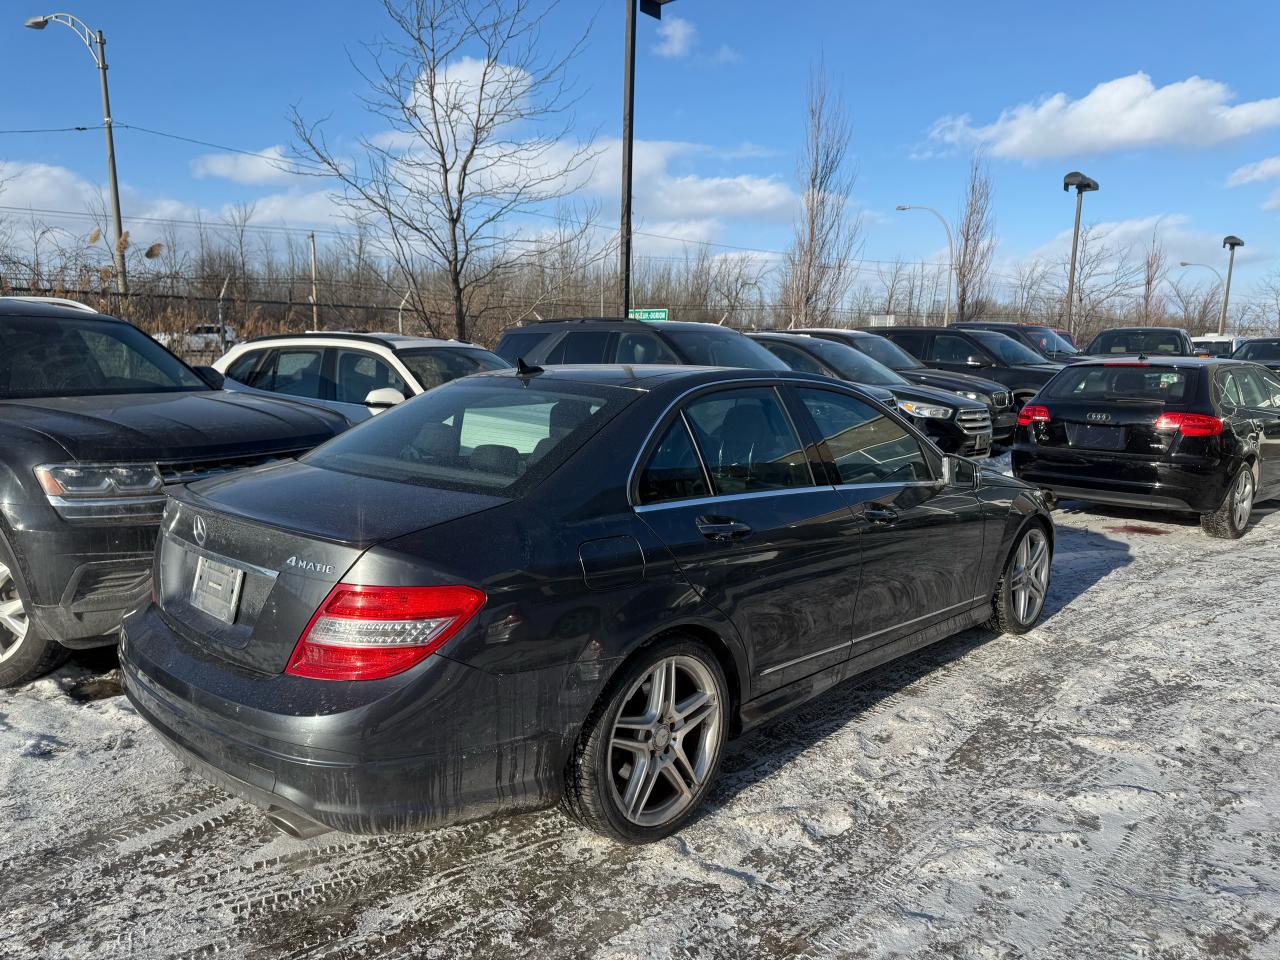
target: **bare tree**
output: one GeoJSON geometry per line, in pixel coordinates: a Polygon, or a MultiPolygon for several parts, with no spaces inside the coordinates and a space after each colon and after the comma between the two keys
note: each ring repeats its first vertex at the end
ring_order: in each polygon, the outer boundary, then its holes
{"type": "MultiPolygon", "coordinates": [[[[572,110],[576,98],[566,74],[586,35],[578,39],[565,54],[547,53],[542,29],[555,4],[530,0],[383,0],[394,35],[369,48],[372,65],[360,71],[369,88],[363,99],[369,112],[386,126],[378,135],[361,139],[357,158],[330,149],[319,125],[308,123],[295,108],[292,118],[299,154],[340,185],[339,200],[355,220],[375,224],[386,232],[387,250],[406,276],[416,276],[424,263],[439,269],[445,279],[455,335],[464,340],[478,291],[528,256],[531,245],[521,242],[515,218],[539,213],[571,192],[595,154],[591,147],[571,144],[572,110]]],[[[425,318],[432,314],[420,291],[418,309],[425,318]]]]}
{"type": "Polygon", "coordinates": [[[760,325],[760,302],[762,298],[761,283],[768,268],[766,263],[757,257],[743,253],[718,257],[714,260],[710,280],[710,306],[720,311],[719,323],[742,327],[760,325]],[[756,318],[748,324],[744,316],[750,310],[756,318]]]}
{"type": "Polygon", "coordinates": [[[851,196],[857,177],[849,156],[851,129],[842,100],[830,92],[830,81],[821,66],[812,71],[808,89],[805,141],[797,173],[802,195],[802,209],[796,223],[794,240],[788,253],[781,288],[782,306],[790,327],[812,325],[827,321],[842,302],[854,279],[853,261],[859,249],[861,237],[861,218],[852,207],[851,196]]]}
{"type": "Polygon", "coordinates": [[[1216,330],[1217,317],[1221,302],[1221,285],[1215,282],[1207,286],[1180,281],[1174,281],[1169,285],[1174,306],[1179,316],[1179,325],[1194,332],[1212,329],[1216,330]]]}
{"type": "Polygon", "coordinates": [[[1256,291],[1259,326],[1264,330],[1272,330],[1276,336],[1280,336],[1280,269],[1271,271],[1258,285],[1256,291]]]}
{"type": "Polygon", "coordinates": [[[964,205],[958,226],[955,271],[957,321],[978,319],[982,314],[990,295],[990,270],[996,242],[992,184],[988,167],[982,157],[976,156],[971,161],[964,205]]]}
{"type": "Polygon", "coordinates": [[[1149,326],[1162,318],[1165,311],[1165,299],[1161,290],[1167,275],[1169,267],[1167,252],[1159,238],[1158,225],[1153,230],[1151,238],[1145,249],[1142,267],[1141,315],[1143,324],[1149,326]]]}

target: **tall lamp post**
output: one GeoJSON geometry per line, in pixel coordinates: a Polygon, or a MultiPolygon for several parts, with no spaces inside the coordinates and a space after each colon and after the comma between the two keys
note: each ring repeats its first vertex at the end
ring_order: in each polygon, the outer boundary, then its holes
{"type": "MultiPolygon", "coordinates": [[[[634,90],[634,75],[636,52],[636,21],[637,0],[627,0],[624,66],[624,79],[621,214],[619,251],[622,292],[622,317],[629,317],[632,253],[632,169],[634,90]]],[[[638,0],[640,12],[657,19],[661,19],[661,7],[672,0],[638,0]]]]}
{"type": "Polygon", "coordinates": [[[933,214],[943,226],[946,233],[948,244],[948,253],[947,276],[946,298],[944,302],[944,326],[949,324],[950,310],[952,295],[952,288],[955,260],[952,230],[946,219],[934,208],[922,205],[900,204],[895,207],[897,211],[923,210],[933,214]]]}
{"type": "Polygon", "coordinates": [[[68,13],[56,13],[48,15],[33,17],[25,21],[25,26],[35,30],[42,30],[50,23],[59,23],[73,30],[89,50],[100,73],[106,144],[109,188],[111,197],[114,234],[113,254],[117,292],[123,296],[128,293],[121,211],[117,178],[113,130],[107,79],[108,66],[105,57],[105,39],[101,30],[94,31],[80,19],[68,13]]]}
{"type": "Polygon", "coordinates": [[[1068,331],[1074,334],[1073,324],[1074,290],[1083,193],[1099,190],[1099,184],[1094,180],[1079,172],[1070,172],[1063,179],[1063,190],[1068,193],[1073,186],[1077,192],[1072,249],[1069,270],[1065,326],[1068,331]]]}
{"type": "Polygon", "coordinates": [[[1229,248],[1229,256],[1228,269],[1226,278],[1217,334],[1222,337],[1226,332],[1226,328],[1229,298],[1232,275],[1236,248],[1243,246],[1244,242],[1239,238],[1233,235],[1228,235],[1223,240],[1223,248],[1229,248]]]}

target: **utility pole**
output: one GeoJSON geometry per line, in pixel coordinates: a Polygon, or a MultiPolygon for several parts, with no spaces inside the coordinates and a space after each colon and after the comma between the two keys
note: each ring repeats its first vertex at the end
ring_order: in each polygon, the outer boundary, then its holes
{"type": "Polygon", "coordinates": [[[1223,239],[1223,247],[1229,248],[1229,261],[1218,327],[1218,336],[1224,336],[1226,331],[1229,297],[1236,248],[1245,245],[1241,239],[1233,235],[1229,235],[1223,239]]]}
{"type": "Polygon", "coordinates": [[[319,330],[318,313],[317,272],[317,263],[315,235],[313,231],[309,235],[310,251],[311,281],[312,325],[313,330],[319,330]]]}

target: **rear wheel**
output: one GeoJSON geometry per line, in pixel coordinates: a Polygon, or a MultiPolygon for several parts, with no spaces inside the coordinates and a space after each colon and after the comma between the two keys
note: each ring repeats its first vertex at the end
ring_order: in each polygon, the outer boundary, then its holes
{"type": "Polygon", "coordinates": [[[729,699],[726,681],[718,661],[704,645],[691,640],[676,638],[655,647],[624,667],[585,724],[567,772],[564,809],[589,828],[624,843],[652,842],[674,833],[696,814],[717,772],[727,731],[729,699]]]}
{"type": "Polygon", "coordinates": [[[1024,531],[1012,550],[1001,577],[997,583],[993,599],[993,617],[987,621],[986,626],[1001,633],[1023,634],[1033,628],[1042,612],[1049,585],[1052,556],[1048,536],[1040,525],[1033,524],[1024,531]]]}
{"type": "Polygon", "coordinates": [[[63,662],[70,653],[65,647],[44,635],[32,621],[19,588],[17,571],[8,562],[9,558],[0,549],[0,688],[16,685],[39,676],[63,662]]]}
{"type": "Polygon", "coordinates": [[[1246,531],[1252,512],[1255,494],[1255,484],[1252,469],[1245,465],[1238,473],[1222,503],[1216,511],[1200,515],[1201,525],[1205,533],[1216,538],[1227,539],[1239,539],[1246,531]]]}

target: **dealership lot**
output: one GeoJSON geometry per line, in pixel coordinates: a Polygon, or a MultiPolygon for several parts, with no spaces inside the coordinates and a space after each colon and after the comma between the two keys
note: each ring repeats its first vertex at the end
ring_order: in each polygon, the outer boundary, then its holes
{"type": "Polygon", "coordinates": [[[1280,678],[1275,669],[1275,596],[1280,587],[1280,517],[1266,504],[1243,541],[1204,538],[1193,520],[1116,510],[1081,512],[1071,504],[1056,513],[1060,539],[1045,623],[1021,639],[971,631],[853,681],[732,745],[708,812],[679,834],[648,848],[625,848],[599,839],[552,812],[407,836],[363,839],[331,833],[302,843],[274,832],[254,809],[177,770],[148,728],[114,692],[103,653],[0,696],[0,814],[7,826],[0,863],[7,885],[0,934],[5,951],[43,957],[202,956],[225,950],[262,957],[492,956],[573,957],[942,957],[1260,957],[1280,954],[1280,678]]]}

